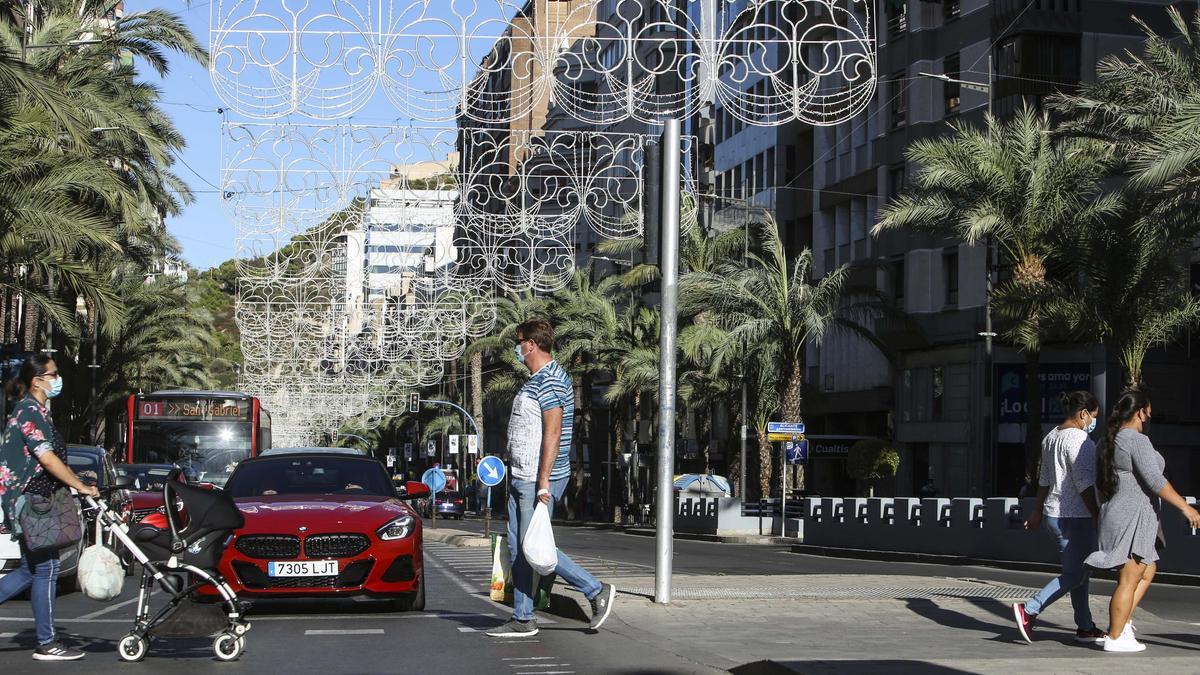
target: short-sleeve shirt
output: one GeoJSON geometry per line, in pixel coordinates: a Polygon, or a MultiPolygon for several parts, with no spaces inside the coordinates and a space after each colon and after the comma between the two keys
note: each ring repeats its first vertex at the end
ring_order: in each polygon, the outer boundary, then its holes
{"type": "Polygon", "coordinates": [[[65,442],[55,426],[49,410],[31,396],[26,396],[17,403],[5,426],[2,451],[0,456],[0,495],[4,501],[6,514],[9,506],[22,491],[48,497],[64,484],[44,470],[43,466],[34,459],[48,452],[54,452],[62,462],[67,463],[67,451],[65,442]],[[20,484],[24,475],[27,481],[24,485],[20,484]]]}
{"type": "Polygon", "coordinates": [[[1045,436],[1042,443],[1041,468],[1039,474],[1039,486],[1050,488],[1044,504],[1044,515],[1060,518],[1090,518],[1091,516],[1081,496],[1082,491],[1095,485],[1096,469],[1096,445],[1082,429],[1070,427],[1060,429],[1056,427],[1045,436]]]}
{"type": "Polygon", "coordinates": [[[569,450],[573,434],[574,394],[571,379],[556,361],[550,361],[530,377],[521,388],[514,399],[508,430],[508,445],[511,475],[518,480],[536,481],[542,446],[542,413],[555,408],[562,408],[562,427],[557,456],[550,475],[550,481],[568,477],[570,473],[569,450]]]}

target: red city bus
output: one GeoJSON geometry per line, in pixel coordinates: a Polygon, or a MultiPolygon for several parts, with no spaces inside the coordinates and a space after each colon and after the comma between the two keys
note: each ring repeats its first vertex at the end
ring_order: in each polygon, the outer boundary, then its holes
{"type": "Polygon", "coordinates": [[[130,395],[119,423],[126,462],[132,464],[176,464],[182,468],[190,481],[223,486],[232,470],[241,460],[254,456],[271,447],[271,416],[257,398],[242,393],[183,390],[130,395]]]}

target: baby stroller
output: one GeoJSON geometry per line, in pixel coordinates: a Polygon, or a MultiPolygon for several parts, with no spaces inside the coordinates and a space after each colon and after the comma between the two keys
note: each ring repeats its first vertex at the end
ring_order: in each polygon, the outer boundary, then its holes
{"type": "Polygon", "coordinates": [[[223,612],[219,618],[221,625],[198,628],[194,636],[215,635],[212,648],[218,660],[227,661],[238,659],[245,647],[245,635],[251,625],[244,620],[245,607],[218,572],[218,564],[234,530],[244,526],[244,518],[231,498],[221,490],[207,489],[179,483],[177,468],[164,483],[164,518],[149,517],[131,527],[101,500],[86,497],[85,501],[104,529],[120,541],[142,568],[137,607],[133,629],[119,640],[118,653],[122,661],[141,661],[148,651],[151,637],[158,627],[162,637],[180,637],[179,620],[171,631],[162,630],[182,604],[192,605],[191,596],[201,587],[211,584],[219,595],[223,612]],[[156,584],[169,595],[167,603],[151,616],[150,600],[156,584]]]}

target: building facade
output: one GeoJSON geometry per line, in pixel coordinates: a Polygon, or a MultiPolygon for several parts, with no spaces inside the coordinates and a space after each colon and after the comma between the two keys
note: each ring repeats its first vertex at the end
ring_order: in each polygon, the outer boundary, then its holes
{"type": "MultiPolygon", "coordinates": [[[[915,141],[947,133],[951,121],[981,124],[988,109],[1003,119],[1024,105],[1041,106],[1048,96],[1094,78],[1097,61],[1108,55],[1138,48],[1142,40],[1131,14],[1166,32],[1164,2],[1096,2],[1088,0],[943,0],[889,0],[880,3],[876,21],[880,86],[871,106],[852,120],[833,126],[781,134],[772,155],[768,142],[742,143],[737,135],[717,147],[718,170],[725,169],[727,185],[750,185],[755,200],[772,200],[786,241],[812,244],[819,275],[841,265],[875,263],[871,282],[912,318],[918,329],[879,319],[873,329],[889,348],[888,357],[860,338],[836,333],[808,351],[806,420],[816,433],[879,436],[896,440],[901,455],[896,494],[917,494],[929,481],[940,494],[964,496],[1014,495],[1024,478],[1024,355],[997,342],[990,362],[985,350],[986,256],[983,247],[908,231],[871,237],[878,209],[902,190],[915,168],[906,162],[905,151],[915,141]],[[770,193],[799,190],[807,195],[786,205],[770,193]],[[792,145],[807,149],[797,168],[790,159],[792,145]],[[942,75],[979,85],[963,86],[923,74],[942,75]],[[763,149],[747,161],[751,147],[763,149]]],[[[1104,401],[1120,388],[1120,370],[1103,347],[1088,345],[1051,345],[1041,355],[1046,425],[1058,421],[1054,393],[1067,389],[1090,388],[1104,401]]],[[[1170,465],[1191,476],[1190,449],[1178,443],[1197,416],[1179,407],[1155,430],[1170,465]]],[[[823,494],[846,493],[843,459],[813,456],[810,487],[823,494]]],[[[1155,362],[1179,363],[1170,351],[1154,355],[1155,362]]]]}

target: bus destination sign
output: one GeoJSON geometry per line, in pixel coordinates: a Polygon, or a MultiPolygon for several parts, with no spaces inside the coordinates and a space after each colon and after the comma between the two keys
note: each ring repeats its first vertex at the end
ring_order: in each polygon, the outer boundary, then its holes
{"type": "Polygon", "coordinates": [[[243,401],[220,399],[163,399],[137,401],[137,415],[139,419],[180,420],[204,420],[245,419],[250,417],[249,401],[243,401]]]}

